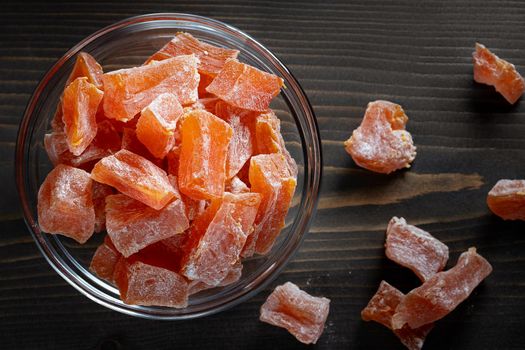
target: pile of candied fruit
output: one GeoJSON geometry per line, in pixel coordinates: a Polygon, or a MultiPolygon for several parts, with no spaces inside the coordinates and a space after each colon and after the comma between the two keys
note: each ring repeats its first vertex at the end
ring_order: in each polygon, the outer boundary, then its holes
{"type": "MultiPolygon", "coordinates": [[[[41,186],[38,196],[39,225],[43,231],[67,236],[83,244],[96,232],[108,231],[104,241],[95,252],[90,267],[99,277],[117,286],[124,303],[185,308],[190,296],[206,289],[227,285],[238,281],[242,274],[242,259],[269,253],[283,226],[296,186],[298,168],[285,146],[280,130],[280,121],[269,106],[283,85],[283,79],[237,61],[238,51],[212,46],[186,33],[179,33],[140,67],[104,73],[101,66],[87,52],[79,54],[51,124],[53,131],[45,136],[45,148],[54,167],[41,186]]],[[[409,350],[419,350],[436,322],[455,309],[492,271],[492,267],[473,247],[461,254],[455,266],[445,271],[449,255],[448,247],[424,230],[408,224],[403,218],[393,217],[387,227],[385,253],[388,258],[414,272],[422,284],[405,295],[384,280],[361,314],[363,320],[378,322],[391,330],[409,350]]],[[[386,101],[370,102],[361,123],[343,145],[357,165],[374,172],[387,174],[410,166],[417,154],[411,134],[405,128],[409,119],[400,105],[386,101]]],[[[330,299],[311,296],[290,281],[274,289],[260,310],[260,320],[286,329],[304,344],[316,343],[323,331],[329,312],[330,299]]],[[[475,81],[493,86],[512,105],[525,91],[525,83],[513,65],[497,57],[481,44],[477,44],[473,56],[475,81]]],[[[504,219],[525,221],[525,180],[500,180],[488,194],[487,203],[492,212],[504,219]]]]}

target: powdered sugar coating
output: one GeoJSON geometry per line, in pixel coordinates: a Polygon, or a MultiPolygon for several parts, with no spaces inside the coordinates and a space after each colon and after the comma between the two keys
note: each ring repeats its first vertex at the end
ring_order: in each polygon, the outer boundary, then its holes
{"type": "Polygon", "coordinates": [[[525,180],[509,180],[505,179],[503,180],[499,180],[493,188],[489,191],[487,198],[487,204],[492,212],[497,215],[506,220],[525,220],[525,180]]]}

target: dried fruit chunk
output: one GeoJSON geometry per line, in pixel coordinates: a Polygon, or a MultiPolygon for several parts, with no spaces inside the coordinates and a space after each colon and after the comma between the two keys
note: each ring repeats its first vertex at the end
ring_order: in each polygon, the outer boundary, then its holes
{"type": "Polygon", "coordinates": [[[121,258],[115,267],[114,278],[119,290],[121,298],[126,304],[164,306],[176,308],[183,308],[187,306],[188,302],[188,282],[184,277],[173,271],[159,267],[146,264],[140,261],[130,262],[123,258],[121,258]]]}
{"type": "Polygon", "coordinates": [[[231,127],[225,122],[212,114],[202,110],[194,110],[187,113],[183,116],[180,130],[181,134],[180,159],[178,173],[180,192],[194,199],[209,199],[221,197],[224,191],[226,176],[226,160],[228,147],[232,133],[231,127]]]}
{"type": "Polygon", "coordinates": [[[260,196],[256,193],[233,194],[225,193],[220,205],[213,218],[204,233],[193,247],[187,251],[187,255],[183,260],[181,273],[191,280],[198,280],[212,286],[218,285],[227,275],[233,265],[239,260],[240,254],[256,216],[260,201],[260,196]]]}
{"type": "Polygon", "coordinates": [[[72,82],[76,79],[80,77],[86,77],[89,83],[95,85],[98,89],[103,90],[103,86],[102,79],[103,72],[102,68],[98,62],[89,54],[85,52],[80,52],[76,58],[75,64],[71,73],[66,83],[66,87],[72,82]]]}
{"type": "Polygon", "coordinates": [[[492,272],[492,267],[482,256],[476,253],[476,248],[469,248],[467,252],[462,253],[457,262],[456,266],[446,271],[440,272],[436,274],[419,287],[414,289],[405,296],[398,306],[392,320],[392,325],[395,330],[401,328],[406,324],[412,328],[417,328],[435,321],[444,317],[453,310],[470,295],[473,290],[492,272]]]}
{"type": "Polygon", "coordinates": [[[255,223],[255,227],[253,232],[249,237],[243,252],[243,257],[250,257],[255,251],[259,254],[266,254],[272,247],[276,239],[285,223],[285,219],[292,200],[296,185],[296,179],[290,172],[284,156],[278,153],[264,154],[252,157],[250,163],[249,175],[252,192],[261,194],[261,202],[255,223]]]}
{"type": "Polygon", "coordinates": [[[280,121],[272,110],[268,112],[263,113],[256,117],[256,133],[257,153],[261,154],[276,153],[282,153],[285,157],[289,168],[294,177],[296,177],[298,172],[297,164],[286,148],[285,142],[280,131],[280,121]]]}
{"type": "Polygon", "coordinates": [[[283,285],[277,286],[261,307],[260,312],[260,321],[268,323],[280,327],[285,328],[301,342],[305,344],[315,344],[323,332],[325,323],[328,316],[329,310],[330,300],[323,297],[314,297],[303,291],[291,282],[287,282],[283,285]]]}
{"type": "Polygon", "coordinates": [[[105,210],[106,197],[113,194],[114,192],[112,188],[106,185],[94,181],[92,186],[93,192],[92,198],[94,206],[95,214],[95,225],[94,232],[102,232],[105,228],[105,223],[106,219],[105,210]]]}
{"type": "Polygon", "coordinates": [[[407,224],[406,220],[402,218],[393,217],[390,221],[387,228],[385,245],[387,257],[395,262],[412,270],[423,282],[427,280],[445,267],[449,256],[449,251],[447,246],[435,238],[427,232],[422,230],[415,226],[407,224]]]}
{"type": "Polygon", "coordinates": [[[103,92],[94,85],[88,82],[87,78],[78,78],[68,85],[64,91],[61,102],[62,108],[62,119],[64,123],[64,129],[67,139],[69,149],[74,155],[78,156],[86,149],[97,134],[96,113],[103,96],[103,92]]]}
{"type": "Polygon", "coordinates": [[[505,220],[525,220],[525,180],[499,180],[493,188],[489,191],[487,198],[487,204],[492,212],[505,220]]]}
{"type": "Polygon", "coordinates": [[[165,93],[171,93],[176,94],[181,105],[194,103],[198,98],[197,89],[199,81],[199,76],[197,70],[198,59],[193,55],[175,57],[158,62],[154,62],[145,66],[123,69],[103,74],[105,96],[103,102],[104,113],[109,118],[124,121],[130,120],[160,94],[165,93]]]}
{"type": "Polygon", "coordinates": [[[239,171],[254,153],[255,149],[255,130],[254,121],[257,113],[233,107],[222,101],[216,103],[216,115],[227,122],[231,127],[233,132],[231,140],[229,144],[226,166],[227,178],[229,179],[236,175],[239,171]]]}
{"type": "Polygon", "coordinates": [[[356,164],[364,168],[375,172],[388,174],[396,170],[409,167],[416,155],[416,148],[413,143],[410,133],[405,130],[405,125],[408,119],[401,106],[387,101],[376,101],[368,104],[363,121],[359,127],[353,131],[352,136],[344,143],[346,151],[350,154],[356,164]]]}
{"type": "Polygon", "coordinates": [[[103,243],[99,246],[95,252],[91,261],[89,269],[93,272],[99,277],[111,283],[114,283],[113,276],[115,266],[121,255],[116,249],[111,241],[108,236],[106,236],[103,243]]]}
{"type": "Polygon", "coordinates": [[[207,88],[206,91],[215,95],[229,104],[239,108],[256,111],[263,112],[267,110],[271,101],[279,92],[284,83],[281,78],[269,73],[264,72],[254,67],[241,63],[235,59],[230,59],[225,63],[223,68],[207,88]]]}
{"type": "Polygon", "coordinates": [[[95,181],[109,185],[115,188],[121,192],[157,210],[161,209],[176,196],[175,190],[171,184],[165,172],[148,160],[140,156],[126,150],[121,150],[111,156],[106,157],[99,161],[94,167],[92,171],[91,176],[95,181]]]}
{"type": "Polygon", "coordinates": [[[517,71],[514,65],[500,58],[491,52],[482,44],[476,43],[475,50],[472,55],[473,59],[474,79],[476,82],[493,86],[509,103],[514,104],[521,96],[525,90],[525,82],[523,78],[517,71]]]}
{"type": "MultiPolygon", "coordinates": [[[[374,321],[379,323],[392,330],[392,325],[391,321],[397,307],[403,298],[404,294],[386,282],[382,281],[377,291],[371,299],[366,307],[361,311],[361,316],[364,321],[374,321]]],[[[407,324],[400,329],[393,330],[394,333],[407,348],[411,350],[420,350],[423,346],[426,337],[433,327],[433,324],[428,324],[416,329],[411,329],[407,324]]]]}
{"type": "Polygon", "coordinates": [[[170,57],[174,57],[182,55],[188,55],[195,54],[200,61],[198,68],[200,75],[205,74],[212,77],[218,74],[228,59],[236,58],[239,52],[238,50],[227,49],[208,44],[197,39],[190,34],[180,32],[182,33],[177,33],[175,37],[156,53],[146,61],[146,64],[152,60],[162,60],[170,57]]]}
{"type": "Polygon", "coordinates": [[[93,234],[95,222],[95,214],[92,199],[92,181],[87,172],[70,166],[60,164],[49,173],[39,189],[38,196],[38,217],[39,225],[42,231],[53,234],[60,234],[71,238],[82,244],[86,242],[93,234]]]}
{"type": "Polygon", "coordinates": [[[241,262],[237,261],[230,269],[228,273],[224,279],[216,286],[209,285],[203,282],[198,280],[190,282],[189,287],[189,294],[192,295],[200,292],[207,289],[218,287],[222,287],[227,286],[234,283],[238,281],[242,275],[242,270],[243,266],[241,262]]]}
{"type": "Polygon", "coordinates": [[[177,125],[177,122],[183,111],[182,107],[175,95],[168,93],[160,95],[145,108],[142,111],[136,127],[136,134],[138,139],[144,144],[151,154],[157,158],[164,158],[175,144],[174,132],[177,125]]]}
{"type": "Polygon", "coordinates": [[[180,199],[176,199],[160,210],[155,210],[140,202],[122,194],[106,196],[106,225],[108,234],[118,251],[123,255],[127,257],[152,244],[177,234],[181,233],[189,227],[189,223],[186,214],[184,204],[180,199]]]}

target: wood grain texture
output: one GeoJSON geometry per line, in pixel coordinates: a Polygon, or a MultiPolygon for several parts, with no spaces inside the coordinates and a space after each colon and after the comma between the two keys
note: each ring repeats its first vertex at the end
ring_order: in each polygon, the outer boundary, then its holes
{"type": "Polygon", "coordinates": [[[383,279],[406,292],[418,284],[415,275],[385,259],[383,246],[386,224],[393,215],[402,216],[436,236],[450,247],[452,265],[461,252],[474,245],[494,265],[494,273],[457,309],[434,327],[424,349],[525,349],[525,223],[503,222],[490,214],[485,203],[486,194],[499,178],[523,178],[525,173],[525,100],[511,107],[489,87],[473,84],[471,58],[474,42],[479,41],[513,63],[525,74],[525,2],[515,0],[487,1],[401,1],[371,0],[330,2],[302,1],[140,1],[104,2],[79,0],[74,2],[3,2],[0,16],[0,180],[3,189],[0,207],[0,344],[2,349],[289,349],[304,348],[283,330],[258,322],[258,309],[272,288],[290,279],[312,294],[331,298],[331,311],[325,332],[314,349],[403,349],[395,337],[382,326],[360,321],[360,312],[383,279]],[[124,17],[153,12],[185,12],[216,18],[244,30],[266,45],[289,67],[305,89],[316,113],[323,141],[324,163],[323,188],[315,221],[299,252],[275,282],[254,298],[226,312],[203,319],[181,322],[154,322],[124,316],[93,303],[64,282],[41,257],[23,223],[15,189],[13,163],[17,127],[31,93],[47,69],[72,46],[91,33],[124,17]],[[368,102],[377,99],[389,99],[402,105],[410,119],[408,127],[419,150],[412,169],[387,176],[372,174],[356,167],[341,145],[359,123],[368,102]]]}

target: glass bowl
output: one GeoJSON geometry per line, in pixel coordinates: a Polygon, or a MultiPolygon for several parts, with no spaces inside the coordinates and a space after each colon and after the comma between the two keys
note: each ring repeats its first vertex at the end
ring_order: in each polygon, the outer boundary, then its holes
{"type": "Polygon", "coordinates": [[[233,306],[254,295],[276,277],[299,246],[308,228],[316,207],[320,183],[322,165],[319,133],[313,111],[305,94],[297,81],[290,72],[269,50],[245,33],[224,23],[204,17],[185,14],[170,13],[144,15],[127,19],[102,29],[83,40],[67,52],[47,73],[38,85],[29,101],[19,129],[16,152],[16,180],[25,220],[37,245],[48,262],[68,283],[92,300],[111,309],[130,315],[154,319],[188,319],[212,314],[233,306]],[[283,134],[289,150],[298,163],[299,172],[296,192],[284,228],[270,253],[266,255],[245,260],[242,277],[239,281],[226,287],[208,290],[192,296],[187,308],[181,309],[128,305],[119,300],[118,289],[93,275],[88,268],[90,260],[96,248],[102,241],[104,235],[96,234],[83,246],[66,237],[42,233],[37,222],[37,195],[39,187],[52,167],[43,146],[44,134],[49,131],[51,120],[68,76],[73,66],[76,54],[82,51],[90,53],[103,67],[105,71],[140,65],[179,31],[185,31],[208,43],[239,50],[239,60],[282,77],[286,86],[272,103],[271,107],[275,110],[281,120],[283,134]]]}

